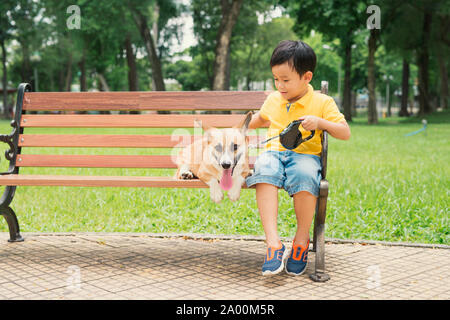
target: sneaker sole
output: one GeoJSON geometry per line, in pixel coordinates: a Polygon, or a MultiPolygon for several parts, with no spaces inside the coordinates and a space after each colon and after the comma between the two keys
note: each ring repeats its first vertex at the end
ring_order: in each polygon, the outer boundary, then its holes
{"type": "Polygon", "coordinates": [[[262,275],[265,276],[269,276],[279,274],[284,268],[285,270],[285,259],[286,259],[288,254],[286,248],[283,254],[282,261],[282,262],[279,268],[274,271],[267,270],[262,272],[262,275]]]}
{"type": "Polygon", "coordinates": [[[287,265],[286,263],[284,270],[285,268],[285,272],[289,275],[294,276],[299,276],[305,273],[305,272],[307,268],[308,262],[307,263],[304,269],[304,270],[299,273],[289,272],[287,269],[287,265]]]}

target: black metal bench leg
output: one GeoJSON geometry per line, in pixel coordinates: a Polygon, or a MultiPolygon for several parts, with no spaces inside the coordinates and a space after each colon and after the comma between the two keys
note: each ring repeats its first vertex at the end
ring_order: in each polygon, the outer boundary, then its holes
{"type": "MultiPolygon", "coordinates": [[[[23,130],[20,126],[22,115],[27,111],[23,111],[24,93],[31,91],[31,85],[26,83],[20,83],[18,90],[16,104],[15,117],[11,124],[13,131],[8,135],[0,135],[0,141],[7,143],[11,149],[5,152],[5,157],[9,162],[9,167],[7,172],[0,173],[2,175],[15,174],[19,174],[19,167],[15,166],[17,155],[22,151],[18,144],[19,140],[19,135],[23,133],[23,130]]],[[[10,206],[16,191],[16,186],[6,186],[0,201],[0,215],[4,216],[7,222],[9,228],[10,236],[9,242],[20,242],[24,240],[20,234],[20,230],[17,218],[15,213],[10,206]]]]}
{"type": "Polygon", "coordinates": [[[9,242],[20,242],[24,241],[24,239],[20,234],[20,230],[17,218],[15,212],[9,207],[4,207],[0,208],[0,214],[3,215],[7,222],[9,229],[10,237],[9,242]]]}
{"type": "Polygon", "coordinates": [[[320,194],[318,200],[317,208],[315,217],[314,226],[313,250],[315,253],[315,269],[314,273],[310,275],[311,279],[316,282],[324,282],[330,279],[329,275],[325,273],[325,228],[326,206],[327,199],[328,193],[328,183],[325,179],[320,182],[320,194]]]}
{"type": "MultiPolygon", "coordinates": [[[[312,249],[308,250],[311,252],[316,252],[317,240],[317,216],[318,208],[318,204],[317,202],[316,208],[314,219],[313,237],[313,243],[312,241],[313,246],[312,249]]],[[[316,201],[318,202],[320,201],[316,201]]]]}
{"type": "Polygon", "coordinates": [[[330,279],[329,275],[325,273],[325,243],[324,234],[325,224],[321,224],[314,228],[317,228],[315,238],[316,245],[315,256],[315,272],[309,276],[314,282],[324,282],[330,279]]]}

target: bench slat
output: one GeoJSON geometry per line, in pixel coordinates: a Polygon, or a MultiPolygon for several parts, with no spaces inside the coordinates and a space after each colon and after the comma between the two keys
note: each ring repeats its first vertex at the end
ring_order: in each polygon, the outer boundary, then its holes
{"type": "Polygon", "coordinates": [[[227,127],[231,127],[238,124],[244,119],[245,115],[241,114],[221,115],[207,115],[203,114],[187,115],[173,114],[175,115],[150,114],[130,115],[60,115],[26,114],[22,116],[21,123],[21,127],[49,127],[54,128],[59,127],[84,128],[88,127],[93,128],[193,128],[195,118],[209,125],[222,128],[227,127]]]}
{"type": "MultiPolygon", "coordinates": [[[[36,175],[13,174],[0,176],[0,185],[17,186],[62,186],[85,187],[147,187],[170,188],[209,188],[206,184],[197,179],[189,180],[181,180],[170,177],[166,177],[130,176],[79,176],[57,175],[36,175]]],[[[247,189],[246,185],[244,184],[243,188],[247,189]]]]}
{"type": "MultiPolygon", "coordinates": [[[[184,147],[194,141],[194,136],[188,135],[173,136],[167,135],[63,135],[31,134],[23,134],[19,136],[19,147],[100,147],[123,148],[161,148],[184,147]]],[[[263,141],[266,136],[249,136],[251,145],[263,141]]],[[[203,136],[195,136],[195,139],[199,139],[203,136]]]]}
{"type": "Polygon", "coordinates": [[[154,92],[26,92],[24,96],[23,110],[34,111],[85,111],[94,110],[98,111],[121,110],[165,110],[169,111],[176,110],[254,110],[259,109],[270,92],[258,91],[206,91],[201,92],[197,91],[187,92],[152,91],[154,92]]]}
{"type": "Polygon", "coordinates": [[[0,185],[23,186],[56,186],[99,187],[166,187],[171,188],[175,187],[186,188],[204,188],[208,186],[206,184],[197,179],[193,180],[180,180],[169,177],[153,177],[131,176],[126,177],[122,176],[77,176],[55,175],[26,175],[22,174],[18,175],[13,174],[9,175],[0,176],[0,185]]]}
{"type": "MultiPolygon", "coordinates": [[[[24,134],[19,136],[19,147],[99,147],[122,148],[161,148],[182,147],[192,143],[194,139],[193,136],[174,136],[172,141],[172,136],[168,135],[68,135],[24,134]]],[[[199,135],[196,139],[201,138],[199,135]]]]}
{"type": "MultiPolygon", "coordinates": [[[[176,164],[172,161],[172,155],[51,155],[21,154],[17,156],[16,166],[21,167],[65,167],[88,168],[177,168],[176,164]]],[[[257,157],[254,156],[249,157],[250,165],[252,168],[257,157]]]]}

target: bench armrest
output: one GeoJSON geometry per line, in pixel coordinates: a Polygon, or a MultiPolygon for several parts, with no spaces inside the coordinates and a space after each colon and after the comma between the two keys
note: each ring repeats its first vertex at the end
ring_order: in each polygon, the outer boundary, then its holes
{"type": "Polygon", "coordinates": [[[14,142],[14,139],[17,134],[19,128],[17,122],[14,120],[12,120],[10,125],[14,128],[13,129],[11,133],[7,135],[0,135],[0,142],[3,142],[8,144],[10,148],[9,149],[5,151],[5,157],[10,163],[9,170],[6,172],[1,172],[0,175],[10,174],[14,172],[15,163],[14,165],[17,153],[17,147],[14,142]]]}

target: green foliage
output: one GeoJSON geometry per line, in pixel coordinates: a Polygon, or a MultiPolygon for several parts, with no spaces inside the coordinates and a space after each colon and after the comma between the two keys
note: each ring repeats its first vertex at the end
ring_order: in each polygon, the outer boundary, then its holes
{"type": "Polygon", "coordinates": [[[292,30],[294,24],[293,20],[287,17],[282,17],[258,24],[257,16],[253,16],[253,25],[249,25],[248,19],[244,19],[248,25],[240,26],[252,31],[243,33],[233,39],[232,48],[232,86],[237,87],[239,81],[245,81],[244,89],[252,90],[251,82],[265,81],[273,77],[269,63],[273,51],[280,41],[288,39],[296,39],[295,33],[292,30]]]}
{"type": "Polygon", "coordinates": [[[184,91],[198,91],[204,88],[208,87],[209,80],[206,75],[201,69],[202,60],[201,56],[197,56],[191,61],[179,60],[174,63],[168,65],[166,69],[166,73],[167,77],[177,80],[181,85],[184,91]]]}
{"type": "MultiPolygon", "coordinates": [[[[391,241],[450,244],[448,199],[450,182],[450,147],[446,138],[450,133],[450,112],[429,115],[427,132],[409,137],[403,135],[421,128],[420,118],[380,120],[380,125],[368,126],[365,119],[357,117],[351,125],[352,137],[349,142],[330,138],[327,179],[330,183],[330,192],[328,200],[326,237],[391,241]]],[[[147,232],[202,233],[248,235],[264,235],[257,209],[254,190],[243,190],[239,201],[233,203],[226,199],[217,205],[210,200],[208,189],[107,188],[36,187],[18,187],[11,207],[16,211],[22,232],[147,232]]],[[[21,173],[28,174],[148,175],[172,176],[174,169],[91,169],[51,168],[21,168],[21,173]]],[[[51,148],[24,148],[23,153],[62,154],[147,154],[170,154],[170,149],[131,149],[51,148]]],[[[291,237],[295,234],[296,220],[291,199],[284,190],[279,192],[279,236],[291,237]]],[[[83,134],[171,134],[168,129],[100,129],[83,129],[83,134]]],[[[30,133],[62,134],[81,133],[80,129],[30,129],[30,133]]],[[[0,132],[7,133],[11,129],[7,121],[1,121],[0,132]]],[[[7,226],[5,222],[0,222],[0,231],[7,232],[7,226]]],[[[7,168],[7,161],[1,161],[2,172],[7,168]]],[[[8,147],[2,143],[0,154],[8,147]]]]}
{"type": "MultiPolygon", "coordinates": [[[[124,46],[125,37],[130,37],[136,57],[139,90],[151,90],[152,72],[143,41],[132,15],[132,9],[144,13],[150,28],[156,23],[158,31],[157,49],[165,77],[177,80],[183,90],[199,90],[212,88],[214,53],[222,10],[216,0],[194,0],[188,5],[181,5],[178,1],[146,0],[76,1],[81,10],[81,30],[69,30],[66,25],[68,6],[74,4],[68,0],[16,1],[5,0],[0,3],[2,11],[8,13],[0,18],[0,37],[8,37],[7,45],[13,51],[8,57],[9,79],[12,87],[23,81],[35,82],[33,71],[38,73],[40,91],[53,91],[64,90],[67,75],[71,71],[70,83],[79,83],[80,61],[85,57],[88,88],[99,88],[98,73],[104,76],[111,90],[128,90],[128,69],[124,46]],[[183,21],[173,19],[182,15],[192,15],[194,22],[194,33],[198,44],[181,53],[173,52],[171,47],[182,38],[181,29],[183,21]],[[40,61],[31,59],[35,52],[39,54],[40,61]]],[[[341,90],[343,86],[343,49],[348,40],[357,46],[352,49],[352,67],[351,82],[353,92],[367,87],[367,3],[362,1],[324,0],[319,3],[313,0],[291,1],[252,0],[244,2],[232,35],[230,62],[230,78],[231,88],[252,89],[272,78],[269,62],[272,51],[279,41],[287,39],[302,39],[312,46],[318,56],[318,65],[311,84],[318,89],[321,80],[329,80],[330,94],[337,94],[338,73],[341,66],[341,90]],[[270,15],[274,7],[284,9],[282,17],[271,19],[270,15]]],[[[392,93],[400,87],[402,59],[406,58],[410,63],[411,70],[410,85],[416,81],[415,50],[420,47],[424,7],[433,11],[430,65],[430,90],[432,97],[438,95],[441,81],[436,56],[439,52],[445,57],[449,55],[448,36],[441,30],[448,18],[450,7],[445,0],[434,1],[432,6],[426,7],[427,2],[420,0],[412,2],[378,0],[372,3],[381,6],[382,22],[381,36],[376,56],[376,88],[379,94],[385,95],[385,82],[382,75],[389,74],[394,77],[391,83],[392,93]]]]}
{"type": "MultiPolygon", "coordinates": [[[[239,83],[243,83],[245,89],[251,89],[254,82],[265,81],[272,78],[269,62],[273,49],[282,39],[295,39],[295,34],[292,30],[294,22],[288,17],[277,18],[272,20],[267,17],[272,8],[272,1],[246,1],[243,5],[233,32],[231,43],[231,70],[230,81],[232,88],[237,88],[239,83]],[[264,21],[260,24],[257,16],[266,17],[264,21]]],[[[191,90],[195,88],[210,89],[212,84],[214,57],[216,39],[219,26],[221,13],[216,1],[204,0],[193,0],[191,9],[194,20],[194,31],[198,44],[189,49],[189,53],[193,60],[183,62],[179,61],[168,67],[170,76],[176,79],[182,84],[183,90],[191,90]]]]}
{"type": "MultiPolygon", "coordinates": [[[[329,94],[332,95],[337,94],[338,77],[339,73],[339,67],[343,60],[338,56],[336,48],[340,45],[338,40],[336,40],[331,43],[326,43],[323,39],[323,34],[316,32],[314,32],[302,38],[302,41],[306,42],[314,51],[317,57],[317,63],[311,84],[315,89],[320,90],[321,86],[321,81],[325,80],[329,82],[329,94]]],[[[343,72],[340,76],[343,77],[343,72]]]]}

